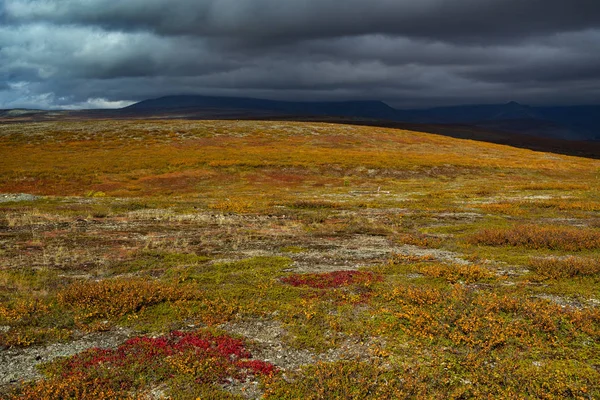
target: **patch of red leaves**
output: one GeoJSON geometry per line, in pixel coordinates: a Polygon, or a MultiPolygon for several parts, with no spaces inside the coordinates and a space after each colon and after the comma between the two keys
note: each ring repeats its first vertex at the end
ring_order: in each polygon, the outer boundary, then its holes
{"type": "Polygon", "coordinates": [[[268,376],[275,373],[276,367],[269,363],[259,360],[252,360],[252,355],[246,348],[242,340],[223,335],[214,335],[208,332],[187,332],[173,331],[168,335],[154,338],[148,337],[136,337],[128,340],[115,350],[93,348],[64,360],[52,368],[52,372],[55,377],[66,379],[76,376],[97,378],[99,370],[111,371],[115,374],[123,373],[121,378],[131,374],[152,376],[156,380],[160,381],[172,377],[175,372],[167,361],[173,357],[184,356],[188,361],[201,363],[206,362],[222,365],[221,371],[228,375],[218,376],[196,376],[197,381],[223,381],[231,377],[242,380],[251,375],[259,375],[268,376]]]}
{"type": "Polygon", "coordinates": [[[381,281],[382,277],[370,271],[334,271],[327,273],[299,274],[295,274],[282,278],[281,281],[292,286],[306,286],[321,289],[335,288],[357,284],[369,284],[373,282],[381,281]]]}

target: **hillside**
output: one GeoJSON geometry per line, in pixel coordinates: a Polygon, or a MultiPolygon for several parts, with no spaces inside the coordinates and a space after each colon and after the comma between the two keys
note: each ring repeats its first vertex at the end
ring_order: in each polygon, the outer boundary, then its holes
{"type": "Polygon", "coordinates": [[[600,142],[597,128],[600,124],[600,110],[598,106],[564,107],[531,107],[514,102],[498,105],[476,105],[413,110],[397,110],[380,101],[312,102],[292,102],[230,97],[190,96],[169,96],[160,98],[141,101],[123,109],[73,110],[30,110],[24,109],[0,110],[0,123],[15,123],[39,121],[86,121],[92,119],[126,120],[131,119],[173,119],[302,121],[325,122],[405,129],[427,132],[493,143],[546,152],[596,158],[600,158],[600,142]]]}
{"type": "Polygon", "coordinates": [[[599,160],[537,151],[405,129],[317,122],[156,119],[90,119],[0,124],[0,397],[14,399],[65,398],[83,393],[94,399],[135,398],[314,399],[321,398],[599,398],[600,394],[600,203],[599,160]]]}

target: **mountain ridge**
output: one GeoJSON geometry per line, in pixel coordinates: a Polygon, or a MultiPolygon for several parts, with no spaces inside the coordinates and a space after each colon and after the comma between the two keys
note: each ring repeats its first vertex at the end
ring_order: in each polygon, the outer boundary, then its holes
{"type": "Polygon", "coordinates": [[[317,117],[321,116],[375,119],[399,122],[429,124],[467,124],[484,128],[490,128],[542,137],[569,140],[600,140],[600,105],[537,107],[521,104],[514,101],[503,104],[482,104],[414,109],[396,109],[379,100],[353,101],[306,102],[270,100],[242,97],[204,96],[198,95],[174,95],[145,100],[123,108],[125,112],[173,111],[178,110],[187,112],[205,110],[217,110],[244,111],[248,114],[259,113],[270,113],[274,116],[290,116],[317,117]]]}
{"type": "Polygon", "coordinates": [[[187,95],[175,95],[145,100],[126,107],[122,110],[134,111],[165,110],[199,108],[234,109],[260,111],[270,111],[284,114],[322,116],[342,116],[349,117],[354,116],[392,119],[398,111],[381,101],[373,100],[318,102],[283,101],[243,97],[234,97],[187,95]]]}
{"type": "Polygon", "coordinates": [[[551,139],[553,152],[560,147],[589,148],[595,157],[600,154],[600,105],[540,107],[525,105],[513,101],[502,104],[477,104],[416,109],[396,109],[381,101],[376,100],[299,102],[238,97],[187,95],[173,95],[144,100],[120,109],[64,110],[15,109],[0,110],[0,123],[16,123],[31,120],[36,121],[82,119],[212,119],[281,120],[316,121],[397,127],[410,126],[417,130],[441,132],[450,132],[454,135],[465,136],[456,130],[477,131],[477,135],[469,134],[473,139],[506,144],[519,143],[528,148],[548,147],[551,139]]]}

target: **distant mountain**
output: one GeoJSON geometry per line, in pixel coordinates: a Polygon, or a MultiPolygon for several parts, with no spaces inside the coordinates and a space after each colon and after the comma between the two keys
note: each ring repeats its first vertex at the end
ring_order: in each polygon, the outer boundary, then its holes
{"type": "Polygon", "coordinates": [[[155,99],[146,100],[129,106],[123,109],[129,111],[156,111],[167,110],[214,109],[221,109],[268,112],[278,115],[323,116],[333,116],[354,117],[395,120],[399,111],[380,101],[355,101],[333,102],[293,102],[231,97],[191,96],[168,96],[155,99]]]}
{"type": "Polygon", "coordinates": [[[124,113],[176,113],[183,117],[187,116],[196,118],[226,116],[231,118],[292,117],[343,117],[347,118],[380,120],[424,124],[464,124],[484,128],[550,138],[569,140],[600,140],[600,106],[546,107],[533,107],[515,102],[495,105],[473,105],[402,110],[395,109],[380,101],[310,102],[295,102],[255,99],[249,98],[201,96],[168,96],[139,102],[123,109],[124,113]]]}

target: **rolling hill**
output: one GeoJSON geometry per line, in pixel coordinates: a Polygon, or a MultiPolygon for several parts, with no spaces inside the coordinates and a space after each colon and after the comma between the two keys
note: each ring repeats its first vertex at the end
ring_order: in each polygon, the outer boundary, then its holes
{"type": "Polygon", "coordinates": [[[298,102],[256,99],[252,98],[185,95],[177,95],[144,100],[122,109],[104,110],[49,111],[20,109],[0,110],[0,122],[17,122],[59,120],[112,119],[196,119],[200,120],[221,119],[315,121],[390,127],[430,132],[455,137],[495,143],[542,151],[598,158],[600,154],[600,106],[542,107],[534,107],[512,102],[494,105],[472,105],[402,110],[396,109],[380,101],[298,102]]]}

